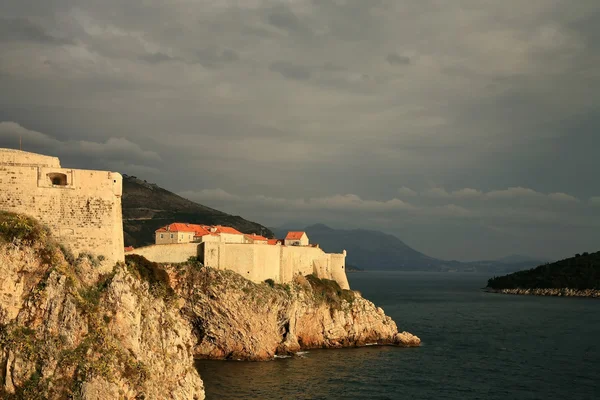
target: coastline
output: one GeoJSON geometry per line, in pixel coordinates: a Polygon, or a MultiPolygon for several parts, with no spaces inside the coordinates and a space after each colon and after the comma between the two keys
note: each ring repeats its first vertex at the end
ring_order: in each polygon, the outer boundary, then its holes
{"type": "Polygon", "coordinates": [[[600,290],[596,289],[588,289],[580,290],[568,288],[540,288],[528,289],[524,288],[508,289],[493,289],[488,287],[483,289],[487,292],[492,293],[519,295],[551,296],[560,297],[577,297],[600,298],[600,290]]]}

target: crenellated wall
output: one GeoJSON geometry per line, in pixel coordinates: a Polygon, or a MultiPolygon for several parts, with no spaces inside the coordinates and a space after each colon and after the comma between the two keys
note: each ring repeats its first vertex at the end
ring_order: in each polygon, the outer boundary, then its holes
{"type": "Polygon", "coordinates": [[[30,215],[49,227],[57,239],[69,247],[75,255],[85,251],[104,256],[107,265],[124,260],[124,252],[121,203],[122,189],[122,176],[114,172],[61,168],[58,158],[9,149],[0,149],[0,210],[8,211],[30,215]]]}

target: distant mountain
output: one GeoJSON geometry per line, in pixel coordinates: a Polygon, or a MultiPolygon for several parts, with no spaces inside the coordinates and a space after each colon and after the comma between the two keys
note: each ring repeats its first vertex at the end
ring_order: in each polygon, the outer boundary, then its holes
{"type": "Polygon", "coordinates": [[[509,275],[489,279],[488,283],[488,287],[495,290],[506,289],[566,289],[584,290],[593,289],[600,290],[600,252],[594,253],[585,253],[549,264],[540,265],[536,268],[524,271],[520,271],[509,275]]]}
{"type": "Polygon", "coordinates": [[[244,233],[256,233],[268,237],[273,237],[271,230],[257,223],[246,220],[239,216],[234,216],[188,200],[156,185],[137,178],[133,176],[123,175],[123,191],[122,204],[125,245],[138,247],[154,243],[154,231],[160,227],[172,222],[186,222],[199,224],[231,226],[244,233]]]}
{"type": "MultiPolygon", "coordinates": [[[[344,250],[348,250],[347,263],[363,269],[376,270],[440,270],[441,265],[445,265],[449,263],[425,255],[413,249],[394,236],[379,231],[359,229],[351,230],[334,229],[322,224],[317,224],[300,229],[306,232],[311,243],[317,243],[327,252],[340,252],[344,250]]],[[[289,229],[273,229],[277,237],[284,237],[289,229]]]]}
{"type": "MultiPolygon", "coordinates": [[[[335,229],[322,224],[318,224],[299,229],[307,232],[311,243],[318,243],[326,252],[340,252],[344,249],[348,251],[347,264],[367,270],[441,271],[446,272],[475,272],[506,273],[524,269],[537,265],[537,261],[525,261],[514,258],[506,260],[465,262],[440,260],[426,255],[410,247],[395,236],[378,231],[361,229],[347,230],[335,229]]],[[[284,238],[288,230],[298,230],[298,227],[287,226],[283,228],[271,228],[277,237],[284,238]]]]}

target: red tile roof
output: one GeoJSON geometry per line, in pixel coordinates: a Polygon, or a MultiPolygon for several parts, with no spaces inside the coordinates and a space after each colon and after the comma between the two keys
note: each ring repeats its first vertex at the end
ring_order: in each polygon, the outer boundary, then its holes
{"type": "Polygon", "coordinates": [[[277,245],[275,244],[280,243],[283,241],[280,239],[268,239],[267,242],[270,245],[277,245]]]}
{"type": "Polygon", "coordinates": [[[124,247],[124,251],[127,252],[134,250],[134,247],[130,246],[126,246],[128,247],[124,247]]]}
{"type": "Polygon", "coordinates": [[[194,224],[182,223],[173,223],[171,224],[160,228],[155,232],[193,232],[195,236],[203,236],[210,233],[206,228],[206,226],[194,224]]]}
{"type": "Polygon", "coordinates": [[[218,233],[237,234],[241,235],[242,233],[231,227],[217,225],[213,228],[216,228],[216,232],[218,233]]]}
{"type": "Polygon", "coordinates": [[[288,240],[300,240],[305,233],[306,232],[293,231],[289,231],[285,239],[288,240]]]}
{"type": "Polygon", "coordinates": [[[250,234],[246,235],[244,235],[248,238],[254,241],[267,241],[268,239],[262,236],[258,235],[253,235],[255,234],[249,235],[250,234]]]}

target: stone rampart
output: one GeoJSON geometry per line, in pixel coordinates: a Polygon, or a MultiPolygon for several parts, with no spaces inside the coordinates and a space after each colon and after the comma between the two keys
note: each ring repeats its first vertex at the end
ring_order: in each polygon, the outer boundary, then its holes
{"type": "Polygon", "coordinates": [[[285,282],[281,279],[280,270],[280,248],[283,246],[272,246],[261,244],[239,244],[215,242],[204,242],[199,245],[200,249],[201,259],[205,265],[219,269],[225,269],[235,271],[246,278],[255,282],[261,282],[267,279],[273,279],[276,283],[285,282]]]}
{"type": "Polygon", "coordinates": [[[320,248],[304,246],[290,246],[212,242],[203,243],[171,244],[152,245],[135,249],[126,253],[141,255],[153,262],[168,263],[186,262],[190,257],[198,257],[206,266],[223,270],[231,270],[254,282],[259,283],[271,278],[277,283],[284,283],[291,282],[295,275],[306,275],[313,274],[321,278],[334,280],[344,289],[350,289],[345,271],[345,263],[346,253],[338,254],[327,254],[320,248]]]}
{"type": "Polygon", "coordinates": [[[105,258],[105,265],[124,260],[124,256],[121,199],[122,193],[122,176],[118,173],[112,172],[61,168],[58,158],[14,150],[0,149],[0,210],[8,211],[30,215],[49,227],[57,239],[69,247],[76,256],[82,252],[90,252],[105,258]]]}
{"type": "Polygon", "coordinates": [[[176,263],[188,261],[190,257],[198,257],[199,246],[198,243],[174,243],[170,244],[165,244],[151,245],[134,249],[126,253],[127,255],[134,254],[142,256],[151,261],[161,263],[176,263]]]}
{"type": "Polygon", "coordinates": [[[267,279],[272,279],[278,283],[284,283],[292,281],[295,275],[305,275],[314,274],[320,278],[335,280],[344,289],[350,289],[345,272],[345,254],[327,254],[320,248],[304,246],[273,246],[261,244],[234,244],[205,242],[201,244],[199,253],[201,259],[205,265],[215,268],[232,270],[255,282],[261,282],[267,279]]]}

